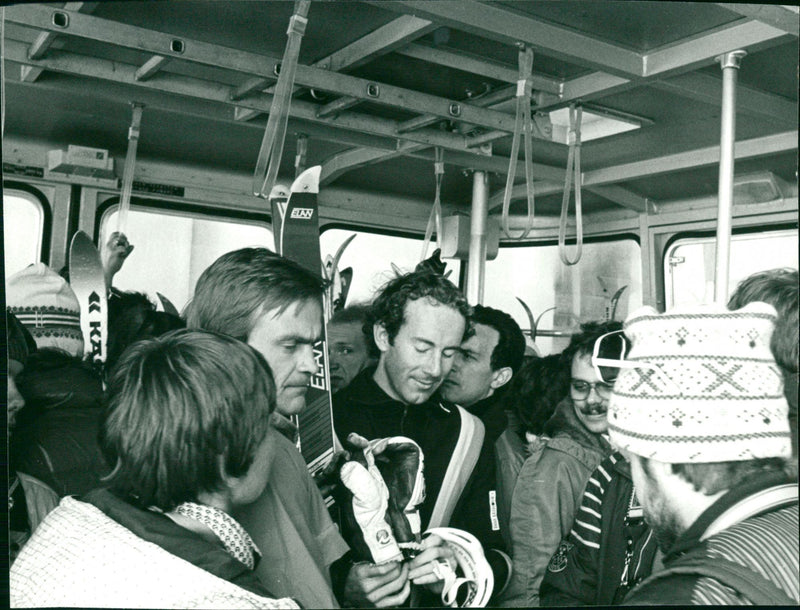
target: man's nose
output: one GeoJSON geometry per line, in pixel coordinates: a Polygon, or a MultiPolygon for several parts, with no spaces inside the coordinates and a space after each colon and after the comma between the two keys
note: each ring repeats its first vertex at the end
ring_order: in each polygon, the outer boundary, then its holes
{"type": "Polygon", "coordinates": [[[440,353],[433,353],[428,359],[425,367],[425,371],[429,376],[437,378],[441,377],[443,368],[442,357],[440,353]]]}
{"type": "Polygon", "coordinates": [[[298,358],[297,370],[303,373],[312,374],[317,371],[316,359],[315,361],[313,346],[309,345],[305,345],[300,351],[300,354],[298,358]]]}

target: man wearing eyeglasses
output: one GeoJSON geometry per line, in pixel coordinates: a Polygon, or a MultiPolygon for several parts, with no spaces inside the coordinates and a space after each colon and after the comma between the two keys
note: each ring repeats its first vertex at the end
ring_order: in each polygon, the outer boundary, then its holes
{"type": "Polygon", "coordinates": [[[612,450],[606,436],[608,427],[607,414],[614,378],[605,367],[595,367],[592,363],[592,356],[619,360],[624,357],[626,345],[621,336],[621,324],[616,322],[582,324],[580,333],[574,336],[562,356],[571,366],[570,394],[557,406],[554,414],[544,426],[544,434],[529,445],[529,455],[519,473],[512,497],[510,522],[513,562],[512,579],[503,597],[502,604],[508,607],[530,607],[539,605],[539,587],[552,555],[571,528],[585,485],[591,473],[612,450]],[[596,340],[605,336],[606,340],[600,342],[599,354],[594,354],[596,340]]]}

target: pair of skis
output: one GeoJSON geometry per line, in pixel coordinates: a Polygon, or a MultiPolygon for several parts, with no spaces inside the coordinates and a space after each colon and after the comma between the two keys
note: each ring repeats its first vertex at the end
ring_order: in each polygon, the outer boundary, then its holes
{"type": "MultiPolygon", "coordinates": [[[[301,173],[292,184],[285,206],[273,203],[273,227],[279,227],[275,238],[277,253],[295,262],[317,276],[321,270],[321,256],[319,234],[319,212],[317,198],[321,166],[314,166],[301,173]]],[[[326,322],[328,316],[323,315],[322,338],[313,346],[317,369],[312,376],[306,396],[306,408],[298,415],[299,447],[312,475],[323,469],[332,456],[336,443],[333,425],[329,367],[328,362],[326,322]]],[[[326,309],[331,310],[332,300],[328,294],[326,309]]]]}

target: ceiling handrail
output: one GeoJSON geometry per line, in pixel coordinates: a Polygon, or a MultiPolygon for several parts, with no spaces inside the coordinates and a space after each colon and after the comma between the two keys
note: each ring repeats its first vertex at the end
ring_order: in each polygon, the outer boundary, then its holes
{"type": "Polygon", "coordinates": [[[515,240],[522,240],[528,236],[533,227],[534,215],[534,187],[532,145],[532,137],[533,129],[531,115],[531,98],[532,86],[531,82],[533,62],[533,51],[530,47],[521,46],[518,57],[519,67],[519,79],[517,83],[516,102],[516,115],[506,183],[503,200],[502,217],[502,225],[505,235],[509,238],[515,240]],[[524,141],[527,208],[527,218],[526,227],[519,236],[513,236],[509,224],[509,213],[511,196],[515,178],[520,136],[524,130],[524,141]]]}
{"type": "Polygon", "coordinates": [[[582,111],[581,107],[571,103],[569,111],[570,130],[569,135],[569,150],[559,225],[558,249],[561,260],[565,265],[570,266],[577,264],[581,260],[583,240],[581,177],[581,131],[582,111]],[[574,260],[569,260],[566,251],[566,231],[570,194],[573,184],[575,189],[576,236],[576,254],[574,260]]]}
{"type": "Polygon", "coordinates": [[[259,197],[267,199],[276,180],[282,156],[289,113],[301,43],[307,23],[307,16],[311,0],[300,0],[295,3],[294,12],[290,20],[287,32],[288,38],[287,44],[279,70],[278,79],[268,120],[261,146],[254,175],[253,194],[259,197]]]}
{"type": "Polygon", "coordinates": [[[435,226],[437,248],[441,249],[442,245],[442,222],[441,189],[441,185],[444,173],[443,150],[439,147],[435,147],[435,155],[434,168],[436,185],[434,202],[431,211],[427,224],[420,257],[420,262],[424,261],[427,257],[427,252],[432,238],[432,234],[435,226]]]}

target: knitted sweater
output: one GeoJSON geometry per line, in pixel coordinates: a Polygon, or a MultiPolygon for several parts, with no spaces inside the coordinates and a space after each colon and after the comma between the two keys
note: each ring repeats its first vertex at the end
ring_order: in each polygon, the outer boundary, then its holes
{"type": "Polygon", "coordinates": [[[196,566],[139,537],[92,505],[67,497],[48,516],[21,552],[10,572],[10,601],[12,607],[119,607],[144,608],[299,608],[292,599],[272,599],[257,595],[196,566]]]}

